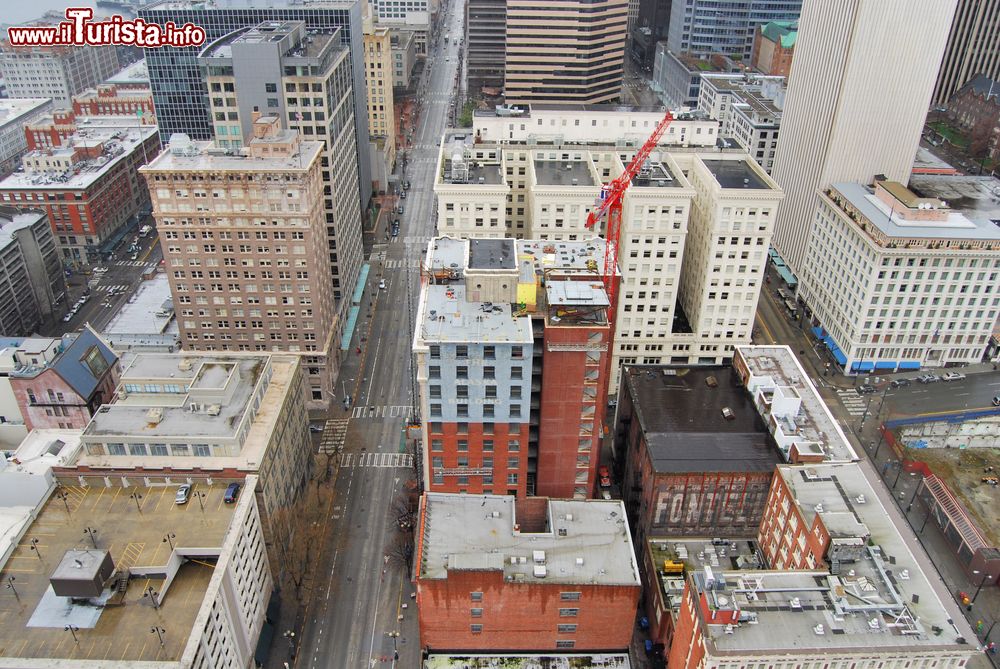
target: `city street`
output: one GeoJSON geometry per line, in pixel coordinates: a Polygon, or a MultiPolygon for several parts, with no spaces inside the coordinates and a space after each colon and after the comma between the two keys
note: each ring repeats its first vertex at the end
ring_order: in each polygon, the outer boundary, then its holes
{"type": "MultiPolygon", "coordinates": [[[[413,319],[419,287],[419,262],[434,228],[433,166],[455,88],[458,45],[440,40],[432,48],[416,95],[426,102],[418,109],[402,181],[411,181],[402,215],[383,216],[375,233],[368,284],[348,359],[344,362],[327,430],[348,420],[343,449],[338,455],[328,539],[318,559],[316,583],[302,629],[297,631],[295,667],[351,668],[419,666],[420,653],[412,589],[399,546],[400,537],[393,503],[416,473],[403,429],[413,395],[410,367],[413,319]],[[399,236],[386,239],[384,228],[395,216],[401,220],[399,236]],[[345,410],[343,392],[351,396],[351,406],[345,410]]],[[[461,34],[462,13],[446,3],[439,33],[461,34]]],[[[276,642],[271,654],[271,666],[282,667],[292,653],[276,642]]]]}

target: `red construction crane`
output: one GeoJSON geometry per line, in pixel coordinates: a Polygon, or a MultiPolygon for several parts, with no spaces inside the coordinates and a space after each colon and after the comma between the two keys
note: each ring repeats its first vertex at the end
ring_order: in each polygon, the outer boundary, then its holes
{"type": "Polygon", "coordinates": [[[614,319],[616,314],[616,285],[614,280],[620,233],[623,198],[632,180],[638,173],[673,119],[672,115],[668,109],[663,118],[646,141],[633,157],[621,175],[603,187],[601,193],[601,199],[597,207],[588,213],[586,227],[593,228],[607,213],[606,248],[602,279],[609,297],[610,307],[609,320],[614,319]]]}

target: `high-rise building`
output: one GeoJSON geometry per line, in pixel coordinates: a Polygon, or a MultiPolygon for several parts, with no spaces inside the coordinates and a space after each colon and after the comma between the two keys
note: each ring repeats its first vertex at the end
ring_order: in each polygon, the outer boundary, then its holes
{"type": "Polygon", "coordinates": [[[505,99],[508,104],[520,104],[534,102],[566,102],[597,103],[617,101],[621,94],[628,7],[628,0],[554,0],[548,3],[539,3],[535,0],[507,0],[506,13],[505,99]]]}
{"type": "Polygon", "coordinates": [[[278,118],[253,112],[253,137],[243,150],[223,149],[175,135],[168,149],[143,169],[151,195],[184,348],[193,350],[286,351],[301,355],[306,371],[303,380],[308,405],[323,407],[338,370],[334,346],[335,306],[326,251],[327,243],[320,161],[325,148],[320,141],[304,141],[298,131],[281,129],[278,118]]]}
{"type": "Polygon", "coordinates": [[[13,47],[5,35],[0,41],[0,69],[3,73],[9,98],[51,98],[57,107],[70,107],[73,96],[96,86],[117,72],[119,68],[115,47],[38,46],[13,47]]]}
{"type": "Polygon", "coordinates": [[[5,177],[20,166],[20,159],[29,148],[25,131],[25,127],[39,118],[51,112],[53,107],[51,99],[2,99],[0,103],[0,177],[5,177]]]}
{"type": "Polygon", "coordinates": [[[638,0],[630,3],[629,49],[631,57],[642,67],[647,70],[652,69],[657,42],[667,39],[672,0],[638,0]]]}
{"type": "Polygon", "coordinates": [[[720,135],[735,139],[746,152],[767,172],[771,172],[777,146],[785,94],[785,77],[748,74],[703,74],[699,93],[698,110],[720,121],[720,135]]]}
{"type": "Polygon", "coordinates": [[[610,329],[607,318],[608,298],[598,272],[603,267],[604,239],[581,236],[581,241],[565,242],[437,237],[430,242],[423,269],[414,345],[424,449],[421,467],[426,491],[586,498],[594,494],[607,395],[610,329]]]}
{"type": "Polygon", "coordinates": [[[506,0],[467,0],[466,5],[465,30],[465,45],[468,86],[469,91],[475,92],[484,87],[502,89],[504,82],[504,73],[506,45],[506,0]]]}
{"type": "MultiPolygon", "coordinates": [[[[670,127],[625,196],[618,259],[622,275],[610,383],[611,393],[617,390],[620,364],[722,364],[733,357],[733,345],[749,343],[775,212],[783,194],[774,182],[740,149],[716,149],[717,122],[682,115],[670,127]]],[[[464,237],[491,236],[574,242],[602,232],[585,228],[587,214],[600,196],[601,185],[620,175],[636,150],[662,117],[662,112],[566,107],[537,110],[535,104],[528,113],[511,116],[476,115],[473,132],[449,131],[443,140],[436,182],[439,233],[464,237]]]]}
{"type": "MultiPolygon", "coordinates": [[[[367,139],[365,96],[360,94],[365,85],[362,33],[361,1],[355,0],[277,0],[218,0],[210,4],[199,0],[157,0],[139,9],[138,16],[146,21],[161,24],[171,21],[180,26],[188,22],[201,26],[206,32],[206,42],[211,42],[237,30],[254,26],[264,21],[305,21],[308,29],[322,29],[328,31],[342,27],[339,36],[343,45],[349,48],[351,69],[350,94],[354,109],[353,122],[356,146],[365,147],[367,139]]],[[[211,140],[214,136],[208,91],[196,60],[202,47],[146,49],[146,61],[160,129],[166,142],[172,133],[183,133],[197,140],[211,140]]],[[[366,206],[372,194],[369,160],[363,151],[355,156],[360,207],[366,206]]]]}
{"type": "Polygon", "coordinates": [[[266,21],[251,28],[225,36],[206,46],[199,55],[198,62],[204,72],[217,147],[238,150],[254,133],[254,111],[280,118],[282,126],[299,133],[304,139],[321,141],[324,147],[320,163],[323,182],[323,205],[333,292],[340,318],[334,325],[337,338],[347,317],[348,300],[342,299],[353,292],[362,264],[361,208],[352,194],[357,190],[355,165],[359,151],[367,157],[368,137],[359,145],[352,130],[354,125],[349,53],[338,36],[339,29],[308,30],[303,21],[266,21]]]}
{"type": "Polygon", "coordinates": [[[814,332],[821,338],[844,373],[903,370],[970,364],[981,361],[1000,313],[994,293],[1000,271],[1000,229],[994,224],[1000,213],[988,191],[981,210],[971,198],[965,200],[968,211],[954,211],[937,194],[950,197],[949,177],[927,177],[920,196],[897,182],[876,181],[873,189],[857,183],[834,183],[817,197],[816,223],[800,275],[799,296],[813,313],[814,332]]]}
{"type": "Polygon", "coordinates": [[[1000,40],[996,39],[1000,31],[1000,0],[958,0],[946,46],[931,101],[936,105],[944,105],[958,89],[979,74],[1000,81],[1000,40]]]}
{"type": "Polygon", "coordinates": [[[781,133],[772,175],[787,195],[778,212],[773,245],[793,273],[802,271],[817,203],[817,190],[838,181],[869,183],[876,174],[884,174],[892,181],[907,182],[913,162],[955,6],[957,0],[850,0],[840,3],[810,0],[805,3],[786,98],[781,133]],[[897,66],[885,67],[890,60],[897,66]]]}
{"type": "Polygon", "coordinates": [[[57,305],[66,299],[66,285],[59,250],[47,217],[42,211],[19,211],[15,209],[0,208],[0,255],[3,259],[3,265],[0,269],[0,331],[6,336],[28,336],[38,330],[43,322],[57,315],[57,305]]]}
{"type": "Polygon", "coordinates": [[[389,177],[395,164],[396,150],[396,128],[394,108],[392,40],[388,28],[374,23],[367,8],[364,26],[364,51],[367,97],[368,121],[368,145],[375,191],[386,190],[389,177]]]}
{"type": "Polygon", "coordinates": [[[773,21],[793,21],[798,19],[804,0],[735,0],[722,3],[699,0],[673,0],[671,4],[667,45],[668,50],[677,53],[690,53],[699,57],[719,53],[749,61],[757,26],[773,21]]]}
{"type": "Polygon", "coordinates": [[[370,6],[378,24],[397,29],[403,29],[413,34],[416,51],[420,54],[427,54],[427,42],[431,21],[431,15],[435,11],[429,4],[428,0],[371,0],[370,6]]]}

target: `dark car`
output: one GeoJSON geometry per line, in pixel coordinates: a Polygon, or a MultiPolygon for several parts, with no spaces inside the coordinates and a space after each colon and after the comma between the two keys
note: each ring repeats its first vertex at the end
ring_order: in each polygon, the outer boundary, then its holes
{"type": "Polygon", "coordinates": [[[223,501],[228,504],[235,503],[238,497],[239,491],[241,487],[239,483],[233,482],[228,485],[225,492],[223,501]]]}
{"type": "Polygon", "coordinates": [[[907,387],[911,385],[911,381],[908,379],[898,379],[891,381],[890,386],[891,388],[907,387]]]}
{"type": "Polygon", "coordinates": [[[874,386],[866,384],[857,387],[856,390],[859,395],[871,394],[875,392],[876,390],[874,386]]]}

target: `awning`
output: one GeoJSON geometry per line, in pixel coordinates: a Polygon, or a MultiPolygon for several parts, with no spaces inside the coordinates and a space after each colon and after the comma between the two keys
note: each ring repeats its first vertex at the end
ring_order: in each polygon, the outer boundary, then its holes
{"type": "Polygon", "coordinates": [[[875,370],[886,369],[895,369],[898,365],[898,363],[894,361],[880,361],[875,363],[875,370]]]}
{"type": "Polygon", "coordinates": [[[797,285],[797,281],[791,271],[784,265],[779,265],[775,262],[775,267],[776,271],[783,281],[790,287],[794,287],[797,285]]]}
{"type": "Polygon", "coordinates": [[[856,362],[852,364],[852,371],[872,371],[875,366],[873,362],[865,361],[860,362],[856,362]]]}
{"type": "Polygon", "coordinates": [[[811,328],[811,330],[816,337],[823,340],[824,334],[824,329],[820,326],[816,326],[811,328]]]}
{"type": "Polygon", "coordinates": [[[921,363],[918,361],[901,361],[898,366],[898,370],[919,370],[921,367],[921,363]]]}
{"type": "Polygon", "coordinates": [[[345,351],[349,349],[356,325],[360,310],[360,306],[355,305],[350,308],[346,325],[341,340],[341,350],[345,351]]]}
{"type": "Polygon", "coordinates": [[[358,278],[352,298],[352,304],[358,305],[361,302],[365,289],[370,267],[369,263],[364,263],[361,267],[358,278]]]}
{"type": "Polygon", "coordinates": [[[837,347],[831,348],[831,352],[837,361],[841,365],[845,365],[847,362],[847,358],[845,354],[837,347]]]}

